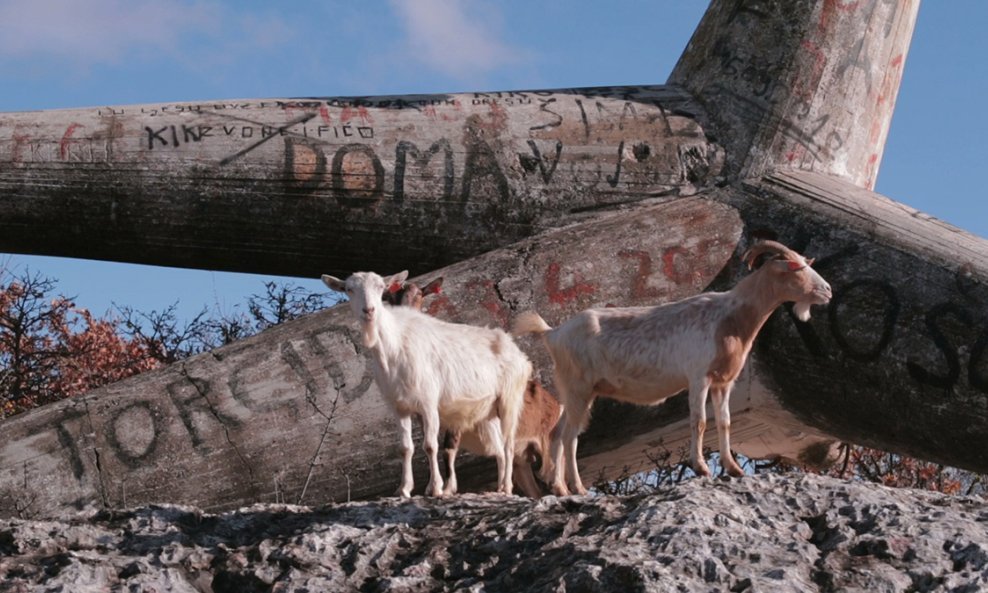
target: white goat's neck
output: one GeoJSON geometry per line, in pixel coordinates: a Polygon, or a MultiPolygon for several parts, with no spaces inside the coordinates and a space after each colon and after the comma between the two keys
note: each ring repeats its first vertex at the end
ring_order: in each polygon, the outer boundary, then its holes
{"type": "Polygon", "coordinates": [[[363,345],[378,354],[385,354],[390,351],[397,341],[398,325],[392,313],[387,307],[382,305],[376,308],[374,318],[372,322],[361,321],[361,330],[363,345]]]}
{"type": "Polygon", "coordinates": [[[724,315],[716,326],[714,338],[717,345],[717,353],[707,369],[707,375],[714,384],[729,386],[734,382],[744,365],[755,338],[779,302],[771,283],[771,278],[766,278],[764,273],[757,272],[742,280],[728,293],[731,297],[731,301],[724,311],[724,315]]]}
{"type": "Polygon", "coordinates": [[[767,271],[758,270],[741,280],[731,291],[742,305],[747,308],[753,320],[753,332],[749,339],[753,339],[762,326],[777,307],[784,303],[785,299],[781,297],[775,283],[767,271]]]}

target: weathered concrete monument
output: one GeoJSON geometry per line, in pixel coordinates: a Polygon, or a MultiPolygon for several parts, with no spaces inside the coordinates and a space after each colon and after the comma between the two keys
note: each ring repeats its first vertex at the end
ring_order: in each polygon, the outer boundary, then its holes
{"type": "MultiPolygon", "coordinates": [[[[0,114],[0,251],[314,277],[366,269],[387,273],[407,268],[424,279],[444,275],[444,293],[429,304],[430,312],[450,320],[504,326],[520,311],[534,307],[553,325],[587,306],[652,304],[731,286],[744,274],[738,255],[758,238],[776,238],[810,257],[835,290],[831,304],[803,324],[782,308],[768,322],[732,398],[732,440],[742,454],[824,463],[838,439],[867,444],[979,471],[988,471],[984,448],[988,417],[988,243],[872,192],[918,8],[918,1],[713,1],[666,85],[387,97],[243,100],[0,114]]],[[[165,501],[221,510],[258,501],[316,503],[393,494],[401,474],[395,423],[378,395],[349,311],[339,307],[268,330],[247,340],[0,423],[0,512],[51,515],[78,504],[129,505],[165,501]]],[[[597,402],[591,427],[580,440],[581,468],[587,479],[645,467],[657,446],[674,450],[689,439],[685,397],[651,409],[597,402]]],[[[492,479],[493,460],[461,463],[461,484],[492,479]]],[[[538,342],[521,341],[551,388],[549,364],[538,342]]]]}

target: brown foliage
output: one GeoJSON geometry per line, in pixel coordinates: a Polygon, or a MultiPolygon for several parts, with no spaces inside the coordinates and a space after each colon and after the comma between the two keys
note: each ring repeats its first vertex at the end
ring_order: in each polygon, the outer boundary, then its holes
{"type": "Polygon", "coordinates": [[[246,314],[237,312],[210,317],[205,309],[187,322],[180,321],[174,304],[160,312],[142,313],[128,307],[117,307],[117,316],[98,318],[85,309],[77,307],[70,298],[55,295],[55,281],[29,272],[15,276],[0,268],[0,418],[75,395],[246,337],[272,326],[334,304],[333,297],[319,293],[309,293],[296,286],[265,283],[265,294],[248,297],[246,314]]]}
{"type": "Polygon", "coordinates": [[[61,337],[66,349],[66,355],[61,362],[59,376],[52,386],[53,391],[66,397],[80,394],[97,387],[108,384],[156,367],[160,364],[151,354],[146,346],[133,340],[121,337],[117,320],[96,319],[85,309],[76,309],[75,313],[85,326],[73,332],[67,325],[62,330],[61,337]]]}
{"type": "Polygon", "coordinates": [[[17,278],[0,271],[0,418],[50,402],[69,397],[152,368],[158,364],[145,346],[120,335],[114,319],[96,319],[87,310],[76,307],[71,300],[62,296],[51,296],[55,282],[36,274],[25,273],[17,278]]]}
{"type": "Polygon", "coordinates": [[[825,473],[840,478],[852,477],[893,487],[904,487],[936,491],[948,494],[969,494],[984,493],[986,482],[984,475],[976,474],[941,464],[925,461],[911,457],[865,447],[845,444],[843,459],[825,473]]]}
{"type": "MultiPolygon", "coordinates": [[[[988,490],[988,476],[907,456],[850,444],[843,444],[843,458],[828,469],[814,472],[844,479],[860,480],[877,483],[892,487],[923,489],[949,494],[984,496],[988,490]]],[[[650,463],[648,467],[626,468],[617,478],[609,479],[600,475],[593,486],[596,491],[606,494],[628,495],[655,492],[695,476],[688,466],[685,450],[681,450],[678,456],[660,446],[646,455],[650,463]]],[[[782,474],[805,471],[799,467],[781,460],[757,460],[740,457],[738,461],[748,474],[769,472],[782,474]]],[[[705,450],[705,458],[716,474],[721,472],[717,455],[705,450]]]]}

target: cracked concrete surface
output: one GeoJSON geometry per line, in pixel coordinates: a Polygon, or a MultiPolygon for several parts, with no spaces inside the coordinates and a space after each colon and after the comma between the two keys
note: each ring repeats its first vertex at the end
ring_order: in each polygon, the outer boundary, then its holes
{"type": "MultiPolygon", "coordinates": [[[[285,341],[281,347],[281,357],[304,380],[305,392],[305,398],[319,416],[325,419],[324,427],[320,436],[314,452],[305,471],[305,479],[295,503],[299,505],[303,503],[328,435],[332,428],[334,419],[346,384],[327,369],[331,387],[335,392],[329,413],[324,412],[317,403],[317,398],[320,391],[318,383],[306,366],[305,362],[289,341],[285,341]]],[[[324,361],[328,361],[333,364],[328,353],[314,337],[310,336],[308,342],[312,347],[317,357],[324,361]]]]}
{"type": "Polygon", "coordinates": [[[184,362],[180,362],[180,375],[188,381],[207,405],[210,412],[218,424],[223,428],[225,440],[233,450],[248,473],[250,485],[252,490],[254,489],[256,480],[253,468],[248,459],[231,437],[229,427],[218,411],[215,404],[207,397],[208,389],[202,388],[201,382],[192,377],[188,373],[187,368],[184,362]]]}

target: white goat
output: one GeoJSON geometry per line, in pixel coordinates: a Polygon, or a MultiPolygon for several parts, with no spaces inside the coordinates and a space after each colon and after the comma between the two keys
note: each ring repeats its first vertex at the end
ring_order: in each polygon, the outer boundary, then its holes
{"type": "MultiPolygon", "coordinates": [[[[535,478],[532,467],[536,457],[542,458],[541,476],[547,483],[551,474],[551,464],[548,456],[552,430],[558,421],[561,410],[559,403],[537,380],[531,379],[527,384],[517,429],[513,462],[513,476],[515,484],[530,498],[542,497],[542,490],[535,478]]],[[[455,494],[457,490],[457,479],[455,471],[455,459],[460,445],[474,454],[491,457],[495,455],[497,448],[496,442],[489,435],[485,424],[480,424],[476,429],[465,432],[447,429],[443,446],[449,470],[445,488],[446,494],[455,494]]],[[[439,277],[421,287],[411,282],[390,286],[383,296],[384,302],[396,306],[411,307],[421,311],[426,296],[440,292],[444,278],[439,277]]]]}
{"type": "Polygon", "coordinates": [[[429,316],[412,308],[383,306],[382,295],[387,287],[401,284],[407,276],[407,271],[384,278],[372,272],[357,272],[344,281],[324,274],[322,279],[331,289],[347,293],[352,310],[361,322],[362,340],[371,353],[376,383],[385,399],[399,416],[404,471],[398,494],[409,498],[413,485],[412,466],[412,415],[421,417],[424,436],[424,449],[430,462],[430,481],[425,492],[438,497],[444,490],[437,459],[439,422],[454,429],[469,430],[483,423],[497,445],[498,491],[507,494],[512,493],[512,464],[504,462],[513,456],[517,424],[526,384],[532,373],[532,365],[510,336],[501,330],[449,323],[429,316]]]}
{"type": "Polygon", "coordinates": [[[780,303],[794,301],[798,319],[808,321],[810,304],[827,304],[832,296],[829,284],[810,267],[813,262],[777,242],[765,241],[755,245],[742,256],[750,270],[761,255],[768,256],[759,268],[727,292],[701,294],[673,303],[650,307],[592,309],[580,312],[554,330],[535,312],[525,312],[515,320],[513,334],[540,333],[554,364],[557,391],[564,409],[549,452],[555,465],[552,489],[558,495],[568,494],[567,482],[575,493],[586,493],[576,466],[577,437],[584,430],[594,398],[598,395],[636,404],[656,404],[688,388],[691,432],[690,461],[698,475],[711,475],[702,455],[702,439],[706,426],[706,402],[708,391],[712,397],[720,447],[720,462],[729,474],[737,476],[744,474],[731,455],[729,436],[729,395],[761,327],[780,303]],[[565,466],[559,456],[563,447],[565,466]]]}

